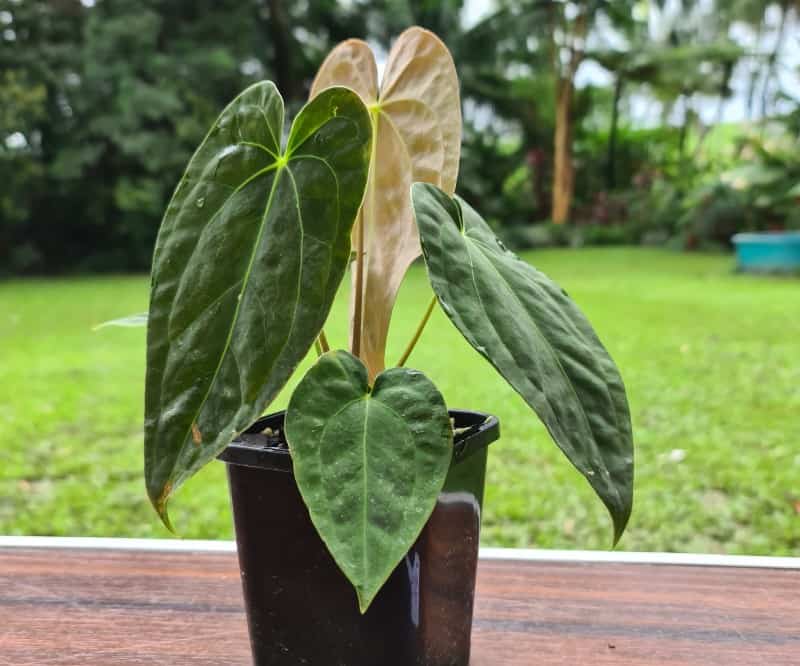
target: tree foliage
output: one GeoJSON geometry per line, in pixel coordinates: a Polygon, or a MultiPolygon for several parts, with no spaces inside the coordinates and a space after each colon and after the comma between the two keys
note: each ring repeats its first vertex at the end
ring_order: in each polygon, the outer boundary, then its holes
{"type": "Polygon", "coordinates": [[[712,104],[721,112],[735,71],[749,81],[746,105],[752,118],[767,117],[797,104],[780,93],[781,53],[797,26],[798,6],[794,0],[748,0],[676,3],[545,0],[497,0],[485,16],[469,17],[475,6],[462,0],[303,0],[216,0],[0,0],[0,273],[147,270],[161,213],[192,151],[220,109],[243,87],[258,80],[274,79],[286,99],[288,113],[295,114],[306,97],[315,71],[332,45],[350,37],[366,38],[379,54],[387,54],[393,38],[414,23],[441,36],[457,62],[464,111],[464,139],[458,189],[497,226],[523,226],[550,217],[555,189],[572,188],[569,219],[582,221],[601,198],[636,187],[635,181],[670,169],[679,174],[700,174],[714,163],[698,162],[700,151],[692,136],[708,134],[699,112],[712,104]],[[631,99],[644,96],[663,107],[663,132],[639,147],[629,144],[635,134],[626,115],[631,99]],[[755,50],[729,40],[733,24],[761,40],[755,50]],[[580,80],[584,68],[604,69],[609,79],[580,80]],[[555,163],[569,167],[554,179],[555,163]],[[674,164],[665,168],[663,156],[668,153],[674,164]]]}
{"type": "Polygon", "coordinates": [[[274,1],[235,2],[231,0],[102,0],[91,7],[76,0],[26,0],[21,3],[5,1],[0,4],[0,82],[0,179],[0,272],[53,272],[67,270],[139,270],[148,268],[161,213],[188,159],[223,106],[246,84],[269,77],[281,82],[291,110],[296,111],[307,92],[307,83],[330,45],[345,35],[359,34],[364,26],[355,9],[346,12],[334,2],[313,2],[307,16],[321,28],[305,39],[302,7],[274,1]],[[284,44],[276,42],[278,24],[284,44]]]}

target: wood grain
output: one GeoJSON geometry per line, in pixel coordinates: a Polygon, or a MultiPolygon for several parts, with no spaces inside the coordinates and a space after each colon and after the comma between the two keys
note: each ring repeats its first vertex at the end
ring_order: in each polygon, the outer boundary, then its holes
{"type": "MultiPolygon", "coordinates": [[[[509,666],[607,664],[654,666],[661,665],[800,666],[800,571],[629,564],[480,561],[472,666],[509,666]]],[[[248,665],[249,651],[235,554],[8,548],[0,550],[0,663],[14,666],[143,664],[248,665]]]]}

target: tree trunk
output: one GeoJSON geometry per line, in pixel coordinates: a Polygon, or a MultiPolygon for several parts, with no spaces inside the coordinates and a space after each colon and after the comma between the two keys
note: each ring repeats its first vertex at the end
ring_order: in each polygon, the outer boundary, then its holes
{"type": "Polygon", "coordinates": [[[548,210],[551,203],[547,195],[546,180],[545,174],[547,157],[546,152],[542,148],[536,147],[528,151],[527,156],[527,163],[531,171],[532,181],[532,187],[534,195],[535,220],[544,220],[548,215],[548,210]]]}
{"type": "Polygon", "coordinates": [[[554,153],[554,171],[551,218],[554,223],[559,224],[565,223],[569,218],[572,201],[574,184],[574,172],[572,160],[572,116],[571,112],[573,93],[573,80],[569,78],[561,78],[558,83],[555,124],[554,153]]]}
{"type": "Polygon", "coordinates": [[[783,0],[780,5],[782,13],[774,47],[768,59],[767,70],[764,80],[761,99],[761,122],[765,124],[767,117],[767,110],[769,98],[769,91],[771,82],[776,75],[776,67],[777,61],[783,47],[785,32],[789,10],[789,0],[783,0]]]}
{"type": "Polygon", "coordinates": [[[678,149],[679,151],[679,162],[683,163],[686,151],[686,145],[689,133],[690,125],[692,118],[692,111],[690,105],[690,99],[688,95],[684,93],[682,97],[684,103],[683,110],[683,120],[680,128],[678,149]]]}
{"type": "Polygon", "coordinates": [[[285,100],[301,101],[304,96],[296,78],[293,74],[290,60],[293,49],[291,42],[291,31],[288,16],[281,0],[267,0],[267,5],[269,12],[269,18],[268,29],[273,48],[275,75],[277,86],[285,100]]]}
{"type": "Polygon", "coordinates": [[[563,224],[569,219],[574,189],[574,169],[572,159],[573,122],[572,109],[575,76],[584,55],[584,41],[586,37],[588,16],[585,11],[573,19],[569,45],[569,59],[563,68],[559,55],[559,50],[554,35],[551,47],[556,85],[556,107],[554,149],[554,169],[551,218],[555,224],[563,224]]]}
{"type": "Polygon", "coordinates": [[[612,190],[616,188],[616,149],[618,133],[619,117],[619,107],[621,100],[624,84],[624,79],[622,75],[618,73],[615,83],[614,94],[612,106],[611,122],[609,132],[606,181],[607,189],[612,190]]]}
{"type": "MultiPolygon", "coordinates": [[[[746,109],[746,115],[748,122],[752,122],[754,113],[756,89],[761,71],[761,63],[756,57],[751,55],[750,72],[747,94],[746,109]]],[[[759,22],[756,34],[755,46],[756,51],[761,42],[763,33],[764,23],[763,15],[759,22]]]]}

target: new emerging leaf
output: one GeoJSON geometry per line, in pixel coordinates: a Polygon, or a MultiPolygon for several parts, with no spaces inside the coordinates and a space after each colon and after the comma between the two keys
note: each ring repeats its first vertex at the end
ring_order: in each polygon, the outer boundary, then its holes
{"type": "Polygon", "coordinates": [[[353,274],[351,307],[360,302],[360,313],[352,312],[351,344],[365,363],[371,379],[385,367],[385,350],[391,315],[399,287],[409,265],[420,253],[419,237],[413,218],[409,196],[410,185],[416,181],[432,183],[450,193],[454,192],[458,172],[461,137],[461,117],[458,79],[451,55],[444,44],[432,33],[417,26],[402,32],[391,49],[379,88],[375,59],[368,45],[361,40],[349,40],[336,47],[323,63],[312,86],[311,97],[318,95],[330,85],[345,85],[355,89],[370,108],[374,135],[373,155],[367,191],[354,233],[353,247],[358,247],[357,235],[363,233],[364,278],[360,298],[354,296],[359,287],[353,274]]]}

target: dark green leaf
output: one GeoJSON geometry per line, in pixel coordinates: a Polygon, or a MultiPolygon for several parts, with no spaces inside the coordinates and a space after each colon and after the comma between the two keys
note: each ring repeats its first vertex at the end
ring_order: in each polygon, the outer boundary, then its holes
{"type": "Polygon", "coordinates": [[[583,314],[562,289],[544,275],[503,247],[480,216],[460,198],[452,198],[434,186],[416,183],[411,191],[430,281],[443,309],[471,345],[484,356],[539,415],[558,446],[589,482],[611,512],[616,542],[625,528],[632,508],[633,450],[630,415],[622,379],[614,363],[583,314]]]}
{"type": "Polygon", "coordinates": [[[444,482],[452,456],[452,431],[444,400],[434,385],[421,372],[397,367],[379,374],[371,391],[363,362],[344,350],[325,353],[301,381],[290,400],[285,424],[296,480],[312,520],[342,571],[355,587],[361,611],[365,611],[396,565],[415,541],[431,513],[444,482]]]}
{"type": "Polygon", "coordinates": [[[281,150],[284,108],[274,84],[265,81],[248,88],[225,109],[193,157],[167,209],[157,241],[153,267],[148,333],[145,439],[145,470],[149,497],[167,525],[166,502],[179,485],[222,450],[236,434],[248,426],[272,400],[314,342],[328,314],[350,254],[350,231],[365,188],[370,151],[371,132],[368,112],[355,93],[343,88],[330,88],[304,107],[293,124],[285,152],[281,150]]]}

